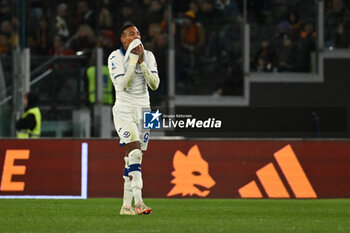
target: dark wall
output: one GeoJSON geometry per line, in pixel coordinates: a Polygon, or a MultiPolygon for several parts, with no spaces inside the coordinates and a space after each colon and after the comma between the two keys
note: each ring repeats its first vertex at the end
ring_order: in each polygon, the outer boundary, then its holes
{"type": "Polygon", "coordinates": [[[324,58],[324,82],[316,82],[312,83],[302,82],[297,83],[291,82],[283,83],[272,82],[264,83],[262,82],[250,84],[250,106],[244,107],[178,107],[176,111],[191,113],[195,116],[205,118],[214,117],[223,121],[223,125],[221,129],[213,130],[208,130],[180,129],[174,132],[166,133],[169,135],[178,135],[199,137],[264,137],[273,138],[277,137],[298,138],[313,138],[328,137],[341,138],[350,136],[350,116],[349,112],[350,106],[350,68],[349,70],[350,59],[328,58],[324,58]]]}
{"type": "Polygon", "coordinates": [[[250,106],[255,107],[259,106],[296,107],[312,107],[316,106],[329,107],[349,107],[350,93],[350,68],[349,70],[350,59],[334,59],[326,58],[324,61],[324,72],[323,70],[324,79],[324,83],[252,83],[250,87],[251,91],[250,106]]]}
{"type": "MultiPolygon", "coordinates": [[[[350,122],[349,112],[350,106],[350,68],[349,70],[350,59],[330,58],[324,58],[324,69],[323,73],[324,77],[324,83],[255,83],[251,84],[251,90],[250,107],[270,107],[298,109],[308,108],[312,110],[314,108],[317,115],[312,117],[314,122],[318,118],[322,137],[348,137],[350,134],[349,126],[350,122]]],[[[297,134],[292,134],[291,136],[307,137],[311,134],[306,132],[297,134]]],[[[285,137],[289,134],[283,134],[285,137]]]]}

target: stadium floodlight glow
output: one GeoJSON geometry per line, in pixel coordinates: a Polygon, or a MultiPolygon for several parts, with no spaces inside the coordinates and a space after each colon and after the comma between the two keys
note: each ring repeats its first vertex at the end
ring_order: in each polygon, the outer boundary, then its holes
{"type": "Polygon", "coordinates": [[[81,195],[79,196],[67,195],[4,195],[0,195],[0,199],[87,199],[88,179],[88,144],[87,142],[83,142],[81,148],[81,195]]]}

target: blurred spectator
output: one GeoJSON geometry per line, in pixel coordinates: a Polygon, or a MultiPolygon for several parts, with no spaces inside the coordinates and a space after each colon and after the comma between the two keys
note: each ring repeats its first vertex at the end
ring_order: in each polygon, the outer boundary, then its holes
{"type": "Polygon", "coordinates": [[[340,24],[332,34],[330,40],[335,47],[342,48],[347,48],[349,47],[349,43],[350,35],[349,37],[350,32],[349,31],[349,27],[345,27],[344,24],[340,24]]]}
{"type": "Polygon", "coordinates": [[[9,0],[1,0],[0,5],[0,22],[8,20],[11,20],[11,10],[9,0]]]}
{"type": "Polygon", "coordinates": [[[203,46],[205,42],[205,37],[203,29],[200,23],[196,22],[196,15],[191,11],[187,11],[185,15],[184,24],[181,29],[180,36],[180,42],[181,46],[185,51],[193,54],[200,51],[200,50],[203,46]]]}
{"type": "Polygon", "coordinates": [[[63,3],[62,3],[58,5],[56,9],[56,17],[54,21],[54,25],[52,25],[52,29],[54,29],[54,35],[59,35],[64,37],[67,38],[70,34],[67,21],[67,4],[63,3]]]}
{"type": "Polygon", "coordinates": [[[57,35],[54,37],[53,46],[53,47],[49,52],[50,55],[59,56],[67,56],[74,55],[72,49],[68,48],[65,47],[65,43],[66,39],[61,35],[57,35]]]}
{"type": "Polygon", "coordinates": [[[148,30],[148,34],[144,40],[144,43],[147,50],[153,51],[157,40],[159,35],[161,34],[161,28],[159,24],[157,23],[152,23],[151,25],[150,23],[148,30]]]}
{"type": "Polygon", "coordinates": [[[325,14],[330,13],[328,12],[332,11],[333,4],[333,0],[325,0],[325,14]]]}
{"type": "Polygon", "coordinates": [[[142,15],[139,8],[140,8],[139,3],[138,5],[137,1],[130,0],[126,0],[125,2],[124,0],[120,8],[119,15],[118,19],[120,20],[119,25],[114,25],[118,28],[120,28],[123,24],[127,22],[131,22],[135,24],[136,25],[145,25],[145,26],[139,28],[139,31],[142,33],[148,27],[144,27],[148,25],[143,22],[143,20],[142,15]]]}
{"type": "Polygon", "coordinates": [[[309,22],[305,24],[303,29],[297,42],[298,55],[298,59],[296,61],[296,71],[303,72],[310,72],[311,70],[311,53],[316,50],[315,49],[315,44],[316,32],[315,34],[313,23],[309,22]]]}
{"type": "Polygon", "coordinates": [[[79,0],[77,3],[77,13],[74,23],[76,29],[79,29],[80,26],[86,24],[90,26],[91,28],[95,29],[96,23],[96,17],[95,13],[90,7],[88,2],[84,0],[79,0]]]}
{"type": "MultiPolygon", "coordinates": [[[[116,49],[115,46],[116,36],[112,31],[108,30],[104,30],[99,33],[97,40],[97,47],[103,48],[103,56],[102,75],[103,83],[102,81],[103,87],[103,104],[110,105],[114,105],[114,87],[110,78],[109,72],[108,68],[106,64],[109,55],[116,49]]],[[[89,105],[96,103],[96,61],[89,64],[86,70],[86,76],[85,85],[88,91],[88,96],[87,100],[89,105]]],[[[92,55],[92,60],[96,60],[96,51],[92,55]]]]}
{"type": "Polygon", "coordinates": [[[195,13],[197,16],[198,13],[198,9],[199,11],[198,7],[199,8],[196,2],[191,2],[189,6],[189,11],[191,11],[195,13]]]}
{"type": "Polygon", "coordinates": [[[0,53],[5,54],[11,53],[10,52],[11,45],[17,45],[17,38],[18,38],[16,34],[12,34],[12,31],[13,27],[10,21],[8,20],[4,20],[6,21],[1,22],[0,28],[1,40],[1,51],[0,53]]]}
{"type": "Polygon", "coordinates": [[[159,23],[162,19],[163,17],[164,7],[160,1],[158,0],[152,0],[148,6],[148,7],[146,15],[146,19],[148,24],[153,23],[159,23]]]}
{"type": "Polygon", "coordinates": [[[6,34],[2,33],[0,33],[0,55],[4,56],[9,54],[10,52],[10,45],[9,40],[6,34]]]}
{"type": "Polygon", "coordinates": [[[273,50],[270,45],[270,43],[266,40],[262,40],[261,43],[260,47],[256,54],[254,59],[255,63],[255,67],[256,71],[261,72],[268,72],[272,71],[274,61],[275,57],[275,54],[273,50]]]}
{"type": "Polygon", "coordinates": [[[338,47],[349,47],[349,41],[350,19],[350,15],[349,11],[345,8],[342,0],[333,0],[331,9],[325,16],[325,27],[326,25],[325,32],[326,30],[325,37],[325,42],[331,46],[338,47]]]}
{"type": "Polygon", "coordinates": [[[315,32],[313,24],[310,22],[309,22],[305,24],[303,29],[300,34],[301,39],[302,38],[306,38],[309,37],[315,39],[316,37],[316,32],[315,32]]]}
{"type": "Polygon", "coordinates": [[[42,16],[39,21],[39,25],[36,31],[36,35],[35,39],[36,43],[36,54],[43,55],[47,55],[50,48],[50,44],[49,31],[47,18],[44,16],[42,16]]]}
{"type": "MultiPolygon", "coordinates": [[[[164,33],[168,33],[168,19],[169,17],[168,12],[166,9],[163,14],[163,18],[160,23],[161,31],[164,33]]],[[[173,22],[173,31],[175,35],[176,33],[176,24],[177,23],[173,22]]]]}
{"type": "Polygon", "coordinates": [[[277,56],[277,63],[278,71],[282,72],[291,71],[295,68],[295,64],[297,55],[296,52],[295,47],[292,40],[286,34],[283,39],[283,43],[281,48],[279,48],[279,52],[277,56]]]}
{"type": "Polygon", "coordinates": [[[44,14],[45,16],[43,4],[44,6],[44,1],[38,0],[30,0],[32,1],[27,1],[29,6],[28,13],[28,29],[30,33],[35,33],[30,31],[33,30],[34,30],[39,27],[39,22],[40,18],[44,16],[44,14]]]}
{"type": "Polygon", "coordinates": [[[239,12],[238,4],[236,0],[216,0],[215,4],[215,8],[219,11],[220,16],[224,18],[225,19],[234,19],[238,16],[239,12]]]}
{"type": "Polygon", "coordinates": [[[108,5],[103,5],[98,17],[98,29],[100,30],[104,30],[111,29],[113,25],[113,22],[111,14],[108,8],[108,5]]]}
{"type": "Polygon", "coordinates": [[[8,20],[1,22],[0,31],[8,36],[10,36],[11,35],[13,26],[12,25],[10,21],[8,20]]]}
{"type": "Polygon", "coordinates": [[[178,84],[181,85],[184,83],[181,81],[189,82],[187,81],[192,81],[196,82],[195,78],[196,79],[198,71],[197,67],[199,59],[198,59],[200,55],[204,53],[203,47],[205,42],[205,37],[203,29],[201,24],[196,21],[196,16],[193,11],[186,11],[183,25],[181,26],[180,37],[181,56],[181,60],[179,61],[181,65],[181,69],[178,71],[182,74],[177,77],[181,79],[178,84]]]}
{"type": "Polygon", "coordinates": [[[282,36],[286,34],[290,36],[290,37],[293,41],[297,39],[299,36],[299,35],[301,28],[301,21],[299,15],[296,11],[291,11],[293,12],[288,13],[287,17],[278,24],[278,27],[277,25],[279,35],[283,35],[282,36]]]}
{"type": "Polygon", "coordinates": [[[98,36],[98,40],[97,47],[101,47],[103,49],[104,61],[106,61],[111,53],[112,52],[116,49],[115,45],[116,37],[114,33],[112,31],[108,30],[103,30],[105,31],[100,32],[98,36]]]}
{"type": "MultiPolygon", "coordinates": [[[[197,17],[199,22],[202,22],[205,28],[207,25],[205,24],[212,24],[214,19],[215,20],[218,19],[216,12],[216,8],[215,10],[214,5],[211,1],[205,0],[200,0],[199,2],[198,0],[198,5],[199,9],[197,17]]],[[[192,12],[194,11],[189,11],[192,12]]]]}
{"type": "Polygon", "coordinates": [[[35,92],[25,93],[24,102],[25,108],[24,112],[21,117],[21,118],[16,121],[17,138],[39,138],[41,134],[41,124],[42,118],[40,109],[38,108],[39,98],[38,94],[34,93],[35,92]]]}
{"type": "Polygon", "coordinates": [[[15,47],[19,46],[18,45],[18,42],[19,38],[18,33],[14,30],[12,29],[20,27],[19,26],[19,19],[18,21],[17,17],[13,16],[11,20],[11,23],[9,24],[11,29],[10,36],[9,35],[11,45],[15,47]]]}
{"type": "Polygon", "coordinates": [[[163,33],[159,35],[158,34],[156,41],[155,40],[154,53],[157,54],[162,54],[164,55],[159,55],[165,59],[159,59],[158,57],[158,60],[165,62],[166,58],[167,59],[165,55],[167,53],[168,43],[168,38],[167,34],[163,33]]]}
{"type": "Polygon", "coordinates": [[[81,25],[71,41],[70,46],[77,55],[85,55],[88,59],[89,60],[91,58],[92,52],[96,46],[96,37],[92,29],[89,25],[85,24],[81,25]]]}
{"type": "Polygon", "coordinates": [[[265,56],[263,55],[261,56],[259,56],[256,63],[256,68],[254,69],[258,72],[270,72],[272,68],[272,67],[271,63],[267,63],[267,60],[265,56]]]}
{"type": "Polygon", "coordinates": [[[167,52],[168,44],[168,37],[166,33],[163,33],[158,35],[156,40],[154,44],[153,52],[157,60],[157,62],[158,72],[159,76],[162,80],[158,89],[160,93],[154,92],[154,94],[161,95],[166,95],[167,81],[166,76],[167,78],[167,70],[168,50],[167,52]]]}
{"type": "MultiPolygon", "coordinates": [[[[112,82],[110,78],[108,67],[104,64],[102,67],[102,75],[103,83],[102,81],[103,89],[103,97],[102,95],[103,104],[108,105],[113,105],[114,103],[114,87],[112,82]]],[[[88,87],[88,104],[95,104],[96,102],[96,67],[97,66],[93,65],[89,67],[88,67],[86,71],[87,83],[88,87]]]]}
{"type": "Polygon", "coordinates": [[[301,22],[299,14],[295,11],[293,11],[293,12],[289,14],[290,30],[290,34],[289,32],[290,37],[294,40],[298,38],[299,32],[300,34],[301,28],[302,22],[301,22]]]}

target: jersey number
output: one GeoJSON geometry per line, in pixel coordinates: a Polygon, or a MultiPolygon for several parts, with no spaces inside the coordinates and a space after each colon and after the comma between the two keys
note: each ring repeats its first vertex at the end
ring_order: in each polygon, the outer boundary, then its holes
{"type": "Polygon", "coordinates": [[[148,141],[149,137],[149,133],[146,133],[144,136],[144,143],[146,143],[148,141]]]}

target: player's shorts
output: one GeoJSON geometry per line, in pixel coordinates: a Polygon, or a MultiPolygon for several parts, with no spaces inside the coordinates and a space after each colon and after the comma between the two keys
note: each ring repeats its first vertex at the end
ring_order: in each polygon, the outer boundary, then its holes
{"type": "Polygon", "coordinates": [[[141,150],[145,151],[147,148],[149,139],[150,131],[149,129],[144,129],[143,124],[143,111],[150,111],[150,107],[143,107],[139,106],[135,107],[133,106],[119,105],[115,104],[112,109],[115,128],[117,132],[120,139],[120,145],[124,145],[138,140],[141,144],[141,150]]]}

